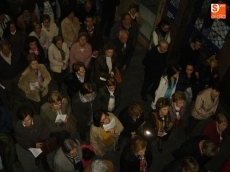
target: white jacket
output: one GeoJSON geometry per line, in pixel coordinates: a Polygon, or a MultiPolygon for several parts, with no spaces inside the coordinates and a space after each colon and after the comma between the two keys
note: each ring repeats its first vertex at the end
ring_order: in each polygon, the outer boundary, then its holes
{"type": "Polygon", "coordinates": [[[65,53],[65,65],[63,65],[62,60],[61,54],[60,52],[54,44],[51,44],[48,50],[48,56],[50,63],[50,67],[53,72],[61,73],[62,69],[64,70],[66,69],[68,65],[69,55],[69,48],[68,48],[66,43],[64,41],[62,44],[62,49],[65,53]]]}
{"type": "MultiPolygon", "coordinates": [[[[168,87],[168,81],[167,76],[162,77],[164,76],[162,76],[158,87],[155,93],[155,99],[154,103],[153,100],[151,106],[153,109],[156,109],[156,104],[157,100],[161,97],[164,97],[166,91],[168,87]]],[[[170,97],[170,99],[172,95],[175,91],[176,85],[178,81],[178,78],[177,78],[171,93],[170,97]]]]}

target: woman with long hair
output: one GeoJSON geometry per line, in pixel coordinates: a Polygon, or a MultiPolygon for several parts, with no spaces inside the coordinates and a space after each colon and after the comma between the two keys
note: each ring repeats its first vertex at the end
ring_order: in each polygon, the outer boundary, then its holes
{"type": "Polygon", "coordinates": [[[156,106],[156,102],[160,97],[169,98],[170,98],[175,91],[176,85],[178,80],[180,69],[177,65],[173,65],[169,67],[168,66],[166,73],[162,76],[158,87],[155,93],[155,101],[153,101],[151,105],[152,109],[156,109],[155,104],[156,106]]]}

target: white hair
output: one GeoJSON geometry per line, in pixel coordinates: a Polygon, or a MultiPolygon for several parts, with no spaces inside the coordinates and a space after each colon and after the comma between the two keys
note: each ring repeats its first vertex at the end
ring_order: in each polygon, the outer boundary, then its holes
{"type": "Polygon", "coordinates": [[[91,166],[92,172],[105,172],[109,169],[108,168],[103,160],[94,160],[91,164],[91,166]]]}

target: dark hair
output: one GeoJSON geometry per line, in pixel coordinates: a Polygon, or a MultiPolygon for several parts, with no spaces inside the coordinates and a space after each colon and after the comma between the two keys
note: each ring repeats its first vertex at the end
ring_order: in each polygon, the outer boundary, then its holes
{"type": "Polygon", "coordinates": [[[5,29],[3,34],[3,38],[5,38],[9,40],[10,38],[10,34],[11,36],[10,31],[10,26],[12,23],[15,27],[16,31],[20,30],[19,29],[17,24],[12,20],[8,21],[7,24],[6,29],[5,29]]]}
{"type": "Polygon", "coordinates": [[[36,44],[39,50],[42,49],[42,48],[38,39],[34,36],[31,36],[27,37],[27,38],[25,42],[25,48],[24,46],[25,51],[29,51],[30,49],[30,45],[29,44],[33,42],[36,42],[36,44]]]}
{"type": "Polygon", "coordinates": [[[130,149],[131,147],[131,150],[135,153],[137,153],[141,150],[145,148],[146,148],[147,144],[146,140],[145,140],[141,137],[140,136],[136,136],[133,140],[132,138],[130,149]]]}
{"type": "Polygon", "coordinates": [[[42,22],[46,21],[44,20],[49,20],[50,21],[51,20],[49,15],[47,14],[43,14],[42,17],[42,22]]]}
{"type": "Polygon", "coordinates": [[[29,64],[34,61],[38,61],[38,56],[34,53],[30,53],[27,55],[27,59],[28,63],[29,64]]]}
{"type": "Polygon", "coordinates": [[[115,86],[116,87],[117,86],[117,82],[116,82],[115,78],[111,77],[108,79],[107,78],[106,85],[107,86],[109,87],[110,86],[115,86]]]}
{"type": "Polygon", "coordinates": [[[23,120],[29,115],[31,117],[33,117],[34,114],[32,108],[31,108],[27,106],[22,106],[24,107],[20,107],[17,111],[17,114],[16,115],[19,120],[23,120]]]}
{"type": "Polygon", "coordinates": [[[94,90],[92,84],[90,82],[86,82],[84,83],[83,83],[80,89],[80,93],[83,95],[92,93],[94,90]]]}
{"type": "Polygon", "coordinates": [[[133,8],[137,9],[136,10],[137,13],[139,9],[139,6],[135,4],[133,4],[129,6],[129,10],[133,8]]]}
{"type": "Polygon", "coordinates": [[[91,149],[84,147],[86,148],[82,148],[82,156],[83,154],[82,159],[85,159],[83,160],[88,161],[92,159],[93,159],[93,158],[95,155],[94,151],[90,150],[91,149]]]}
{"type": "Polygon", "coordinates": [[[111,41],[109,41],[105,43],[103,47],[103,51],[106,52],[104,51],[110,50],[110,49],[115,51],[116,47],[114,43],[111,41]]]}
{"type": "Polygon", "coordinates": [[[8,41],[6,40],[1,40],[0,43],[0,48],[4,47],[2,46],[6,46],[10,47],[10,45],[8,41]]]}
{"type": "Polygon", "coordinates": [[[218,148],[217,147],[213,142],[214,141],[209,140],[205,140],[202,145],[202,151],[204,154],[205,155],[209,157],[214,155],[218,152],[218,148]]]}
{"type": "Polygon", "coordinates": [[[108,116],[110,115],[105,111],[101,110],[97,110],[99,111],[95,111],[93,114],[93,122],[94,126],[99,127],[101,126],[101,120],[102,114],[104,114],[108,116]]]}
{"type": "Polygon", "coordinates": [[[122,20],[124,20],[126,16],[130,16],[131,18],[131,15],[127,12],[125,13],[123,13],[122,16],[122,20]]]}
{"type": "Polygon", "coordinates": [[[63,38],[60,36],[54,36],[52,40],[52,42],[55,46],[57,42],[61,40],[63,43],[63,38]]]}
{"type": "Polygon", "coordinates": [[[197,42],[202,43],[202,38],[199,36],[194,36],[191,40],[191,42],[196,43],[197,42]]]}
{"type": "Polygon", "coordinates": [[[75,148],[77,148],[78,144],[76,140],[70,138],[68,139],[64,139],[61,145],[62,150],[64,154],[69,154],[70,152],[71,151],[75,148]]]}
{"type": "Polygon", "coordinates": [[[92,18],[92,20],[94,20],[94,16],[91,14],[86,14],[85,18],[85,22],[87,18],[92,18]]]}
{"type": "Polygon", "coordinates": [[[167,98],[161,97],[157,100],[156,105],[156,110],[158,113],[160,109],[167,106],[170,106],[170,100],[167,98]]]}
{"type": "MultiPolygon", "coordinates": [[[[168,86],[171,87],[171,77],[176,74],[176,73],[180,71],[180,69],[178,65],[173,65],[169,67],[168,67],[165,74],[163,75],[166,76],[167,76],[168,82],[168,86]]],[[[173,80],[175,81],[175,79],[173,80]]],[[[173,83],[175,84],[175,82],[173,83]]]]}
{"type": "Polygon", "coordinates": [[[84,36],[86,37],[86,40],[88,40],[88,34],[85,32],[80,32],[78,36],[78,40],[79,39],[84,36]]]}
{"type": "Polygon", "coordinates": [[[159,22],[158,27],[162,27],[161,26],[163,27],[167,25],[168,26],[171,24],[165,19],[163,19],[159,22]]]}
{"type": "Polygon", "coordinates": [[[219,80],[219,82],[217,82],[213,84],[212,85],[211,87],[212,89],[218,91],[216,92],[221,92],[222,88],[222,84],[219,80]]]}
{"type": "Polygon", "coordinates": [[[93,1],[91,0],[85,0],[84,4],[85,6],[88,2],[89,3],[93,4],[93,1]]]}
{"type": "Polygon", "coordinates": [[[72,64],[72,70],[73,72],[77,72],[81,69],[79,68],[82,67],[86,70],[86,68],[83,62],[79,61],[78,61],[72,64]]]}

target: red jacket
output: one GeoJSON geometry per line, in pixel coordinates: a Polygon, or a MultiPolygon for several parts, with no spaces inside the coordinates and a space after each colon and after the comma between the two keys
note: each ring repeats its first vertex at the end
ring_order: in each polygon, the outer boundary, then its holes
{"type": "MultiPolygon", "coordinates": [[[[214,121],[210,123],[203,129],[202,134],[203,135],[207,135],[210,139],[210,140],[214,142],[216,146],[220,147],[221,143],[220,139],[220,135],[217,131],[217,129],[216,122],[214,121]]],[[[226,137],[227,129],[225,129],[221,134],[222,140],[226,137]]]]}

